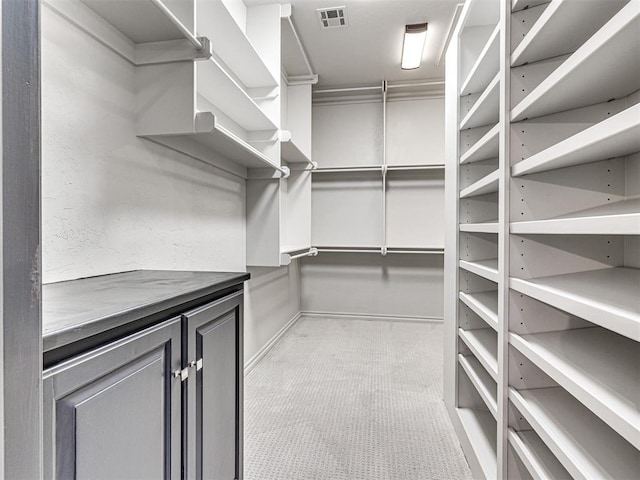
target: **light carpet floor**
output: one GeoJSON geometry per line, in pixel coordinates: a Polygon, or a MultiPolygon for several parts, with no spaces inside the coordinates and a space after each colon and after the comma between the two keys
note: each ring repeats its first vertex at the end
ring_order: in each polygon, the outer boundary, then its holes
{"type": "Polygon", "coordinates": [[[318,318],[301,318],[245,378],[245,436],[244,471],[246,480],[391,480],[468,479],[472,478],[442,401],[442,326],[437,324],[318,318]]]}

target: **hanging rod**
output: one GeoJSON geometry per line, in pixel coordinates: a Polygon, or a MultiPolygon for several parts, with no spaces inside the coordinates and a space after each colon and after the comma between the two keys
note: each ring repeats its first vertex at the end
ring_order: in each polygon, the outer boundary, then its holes
{"type": "Polygon", "coordinates": [[[382,250],[378,249],[356,249],[342,248],[338,249],[328,248],[320,248],[316,249],[321,253],[375,253],[380,254],[382,250]]]}
{"type": "Polygon", "coordinates": [[[421,164],[423,165],[387,165],[387,169],[391,171],[406,170],[441,170],[445,168],[445,164],[439,164],[427,165],[421,164]]]}
{"type": "Polygon", "coordinates": [[[292,260],[293,260],[309,256],[317,256],[319,251],[316,247],[311,247],[308,251],[300,253],[295,255],[291,255],[290,253],[281,253],[281,266],[285,266],[290,264],[292,260]]]}
{"type": "Polygon", "coordinates": [[[402,88],[418,87],[433,86],[438,86],[446,84],[441,80],[439,81],[423,82],[414,83],[400,84],[387,84],[387,89],[402,88]]]}
{"type": "Polygon", "coordinates": [[[318,89],[313,91],[314,94],[339,93],[346,92],[352,92],[367,91],[378,90],[382,91],[382,86],[371,86],[367,87],[348,87],[344,88],[322,89],[318,89]]]}
{"type": "Polygon", "coordinates": [[[387,250],[387,254],[431,254],[440,255],[444,254],[444,249],[425,250],[415,249],[416,250],[410,249],[394,249],[390,247],[387,250]]]}
{"type": "Polygon", "coordinates": [[[383,166],[363,166],[361,167],[341,167],[319,168],[315,169],[314,172],[321,173],[326,173],[349,172],[375,172],[382,171],[383,166]]]}
{"type": "Polygon", "coordinates": [[[195,37],[161,0],[151,0],[151,2],[158,10],[164,14],[171,23],[176,27],[197,50],[202,50],[204,47],[203,43],[195,37]]]}

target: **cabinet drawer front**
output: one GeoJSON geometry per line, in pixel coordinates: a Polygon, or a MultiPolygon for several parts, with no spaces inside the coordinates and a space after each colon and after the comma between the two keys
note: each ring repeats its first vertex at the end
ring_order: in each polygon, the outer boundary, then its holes
{"type": "Polygon", "coordinates": [[[44,420],[45,478],[97,478],[176,479],[180,478],[180,436],[181,386],[179,380],[173,377],[173,371],[180,369],[181,328],[179,319],[174,319],[62,363],[44,372],[44,420]]]}

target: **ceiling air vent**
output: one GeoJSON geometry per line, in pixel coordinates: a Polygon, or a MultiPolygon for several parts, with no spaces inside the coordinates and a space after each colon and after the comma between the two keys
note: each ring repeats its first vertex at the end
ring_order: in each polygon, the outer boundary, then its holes
{"type": "Polygon", "coordinates": [[[336,7],[317,9],[318,14],[321,25],[323,29],[326,28],[345,27],[348,25],[345,5],[340,7],[336,7]]]}

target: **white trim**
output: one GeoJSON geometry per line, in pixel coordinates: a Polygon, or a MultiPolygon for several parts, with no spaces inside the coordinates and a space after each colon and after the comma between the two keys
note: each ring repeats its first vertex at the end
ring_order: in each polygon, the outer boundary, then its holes
{"type": "Polygon", "coordinates": [[[252,356],[244,365],[244,376],[247,376],[250,372],[258,363],[278,342],[285,334],[302,316],[302,312],[299,312],[291,318],[270,340],[263,345],[261,349],[252,356]]]}
{"type": "Polygon", "coordinates": [[[378,315],[359,313],[328,312],[314,311],[302,311],[301,316],[306,318],[325,317],[330,317],[344,319],[375,321],[413,322],[420,323],[443,323],[443,317],[431,317],[409,316],[387,315],[378,315]]]}

